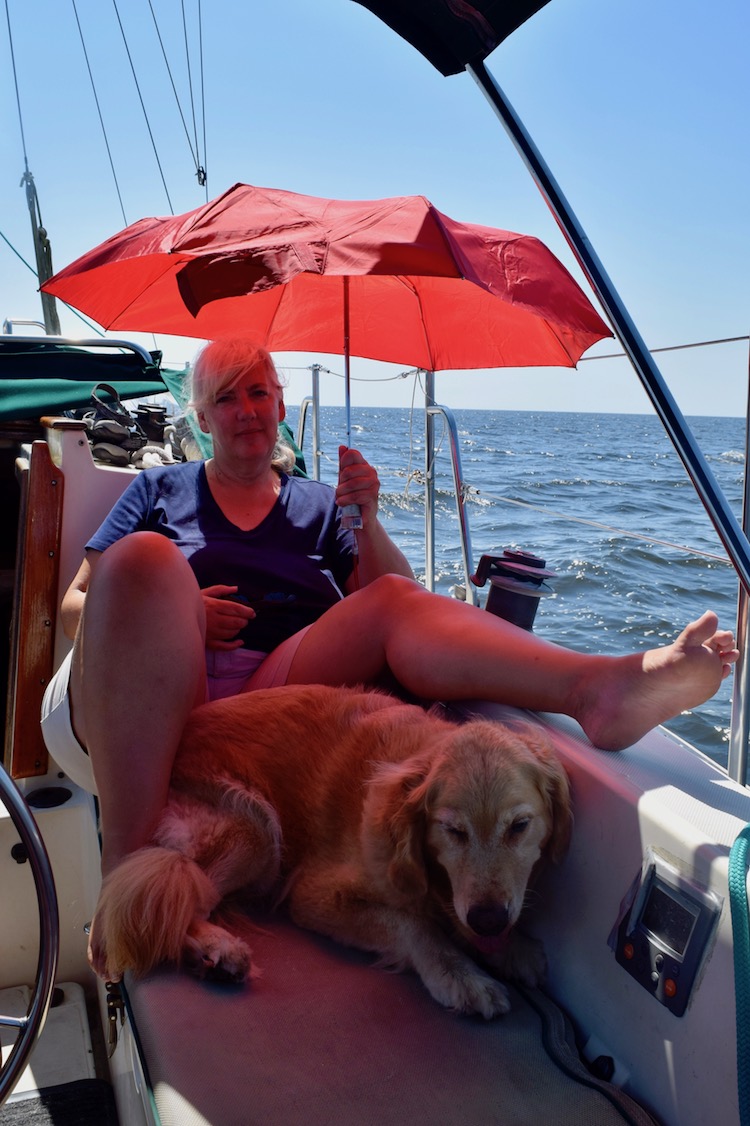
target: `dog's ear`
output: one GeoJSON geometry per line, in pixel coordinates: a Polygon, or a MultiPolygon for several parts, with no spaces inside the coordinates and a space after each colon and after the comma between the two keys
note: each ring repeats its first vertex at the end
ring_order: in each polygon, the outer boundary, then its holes
{"type": "MultiPolygon", "coordinates": [[[[409,897],[426,895],[429,883],[425,859],[425,837],[427,829],[427,777],[430,767],[430,759],[424,756],[419,756],[398,764],[389,764],[382,767],[371,783],[368,804],[369,832],[378,838],[376,849],[369,849],[372,858],[377,852],[380,863],[386,866],[390,883],[401,893],[409,897]]],[[[375,843],[371,835],[371,844],[375,843]]]]}
{"type": "Polygon", "coordinates": [[[544,848],[545,855],[554,863],[559,863],[563,858],[569,845],[572,828],[572,812],[569,779],[549,740],[536,729],[529,728],[521,732],[517,732],[535,756],[538,769],[540,789],[551,814],[551,834],[544,848]]]}

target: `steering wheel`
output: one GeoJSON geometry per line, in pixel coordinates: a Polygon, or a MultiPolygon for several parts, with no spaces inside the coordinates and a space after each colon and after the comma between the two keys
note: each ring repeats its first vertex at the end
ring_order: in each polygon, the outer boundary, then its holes
{"type": "Polygon", "coordinates": [[[34,878],[39,916],[39,950],[35,985],[27,1013],[23,1018],[0,1015],[0,1026],[16,1027],[20,1032],[10,1053],[0,1068],[0,1107],[10,1093],[42,1031],[48,1012],[55,980],[59,942],[59,913],[53,875],[45,846],[38,828],[22,795],[4,768],[0,764],[0,799],[7,810],[25,848],[34,878]]]}

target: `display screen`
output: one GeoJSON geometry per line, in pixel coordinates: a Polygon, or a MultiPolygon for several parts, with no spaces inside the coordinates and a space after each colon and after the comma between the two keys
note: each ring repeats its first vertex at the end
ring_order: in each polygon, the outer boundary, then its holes
{"type": "Polygon", "coordinates": [[[698,908],[694,909],[684,904],[662,887],[654,883],[651,888],[641,916],[641,923],[652,934],[678,955],[683,954],[699,913],[698,908]]]}

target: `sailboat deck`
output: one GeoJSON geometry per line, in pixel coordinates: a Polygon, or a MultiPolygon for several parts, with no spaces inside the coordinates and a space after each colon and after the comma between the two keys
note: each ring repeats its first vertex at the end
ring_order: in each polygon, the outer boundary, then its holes
{"type": "Polygon", "coordinates": [[[390,973],[372,965],[370,958],[303,931],[278,917],[243,926],[262,974],[247,987],[208,984],[166,968],[128,990],[160,1117],[164,1125],[197,1126],[206,1122],[234,1126],[273,1122],[311,1126],[326,1124],[403,1122],[463,1126],[468,1123],[534,1126],[541,1121],[553,1121],[559,1126],[653,1121],[627,1097],[586,1072],[572,1044],[572,1030],[558,1010],[538,992],[530,994],[531,1003],[514,990],[512,1013],[492,1022],[447,1012],[433,1001],[415,975],[390,973]]]}

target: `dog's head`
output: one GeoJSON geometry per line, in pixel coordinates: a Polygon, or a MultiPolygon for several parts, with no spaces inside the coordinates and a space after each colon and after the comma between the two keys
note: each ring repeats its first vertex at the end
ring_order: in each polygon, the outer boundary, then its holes
{"type": "Polygon", "coordinates": [[[497,723],[478,720],[448,730],[429,750],[400,764],[384,767],[375,782],[371,810],[380,824],[378,857],[370,847],[370,856],[386,865],[388,882],[407,900],[417,898],[437,900],[463,936],[485,953],[491,953],[519,917],[532,871],[543,856],[557,862],[565,854],[571,827],[568,778],[546,739],[532,727],[513,731],[497,723]]]}

